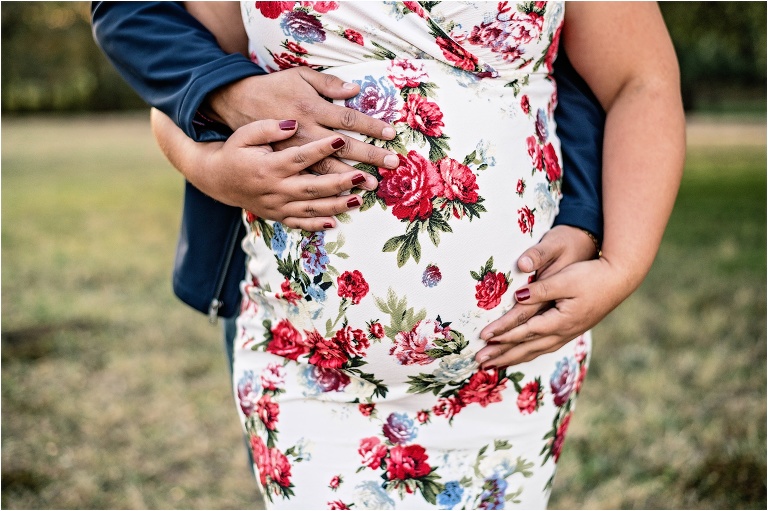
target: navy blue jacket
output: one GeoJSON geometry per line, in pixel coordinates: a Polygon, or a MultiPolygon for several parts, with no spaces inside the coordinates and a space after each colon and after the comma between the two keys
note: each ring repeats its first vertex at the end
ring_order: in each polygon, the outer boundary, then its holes
{"type": "MultiPolygon", "coordinates": [[[[199,141],[222,140],[232,132],[204,121],[196,112],[204,97],[216,88],[252,75],[264,74],[263,70],[242,55],[223,53],[211,33],[185,10],[181,2],[93,2],[91,7],[93,31],[96,41],[118,71],[146,102],[164,112],[190,137],[199,141]]],[[[208,312],[214,321],[217,315],[231,317],[237,313],[240,297],[239,284],[244,275],[245,259],[240,243],[245,233],[240,209],[223,204],[207,196],[186,182],[182,220],[173,275],[173,290],[182,301],[202,312],[208,312]]],[[[587,86],[571,66],[562,49],[554,65],[559,101],[555,116],[563,154],[563,196],[555,223],[583,228],[602,239],[601,177],[604,112],[587,86]]]]}

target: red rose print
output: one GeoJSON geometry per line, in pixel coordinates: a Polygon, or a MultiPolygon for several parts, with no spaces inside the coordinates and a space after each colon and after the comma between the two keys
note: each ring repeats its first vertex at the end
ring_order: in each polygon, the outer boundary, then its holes
{"type": "Polygon", "coordinates": [[[419,2],[413,1],[403,1],[403,5],[416,14],[422,18],[426,18],[425,13],[419,2]]]}
{"type": "Polygon", "coordinates": [[[301,5],[313,8],[316,12],[321,13],[326,13],[330,11],[338,8],[338,2],[334,1],[303,1],[301,5]]]}
{"type": "Polygon", "coordinates": [[[575,358],[578,363],[581,363],[586,358],[587,354],[587,347],[586,342],[583,335],[578,338],[578,339],[575,345],[575,358]]]}
{"type": "Polygon", "coordinates": [[[386,445],[382,444],[379,438],[375,437],[369,437],[361,440],[358,451],[362,458],[362,464],[372,469],[378,469],[381,465],[383,459],[387,454],[388,450],[386,445]]]}
{"type": "Polygon", "coordinates": [[[424,424],[430,422],[430,418],[429,416],[430,412],[427,410],[420,410],[417,414],[416,419],[422,424],[424,424]]]}
{"type": "Polygon", "coordinates": [[[327,508],[330,510],[346,510],[350,509],[347,505],[340,500],[335,500],[337,501],[330,501],[326,504],[330,507],[327,508]]]}
{"type": "Polygon", "coordinates": [[[468,71],[472,71],[476,68],[478,61],[475,56],[454,42],[453,40],[441,37],[437,37],[435,41],[442,51],[447,60],[457,67],[468,71]]]}
{"type": "Polygon", "coordinates": [[[442,136],[442,128],[444,124],[442,121],[443,115],[436,103],[429,101],[422,96],[414,93],[409,95],[403,107],[400,118],[395,122],[406,122],[413,129],[420,132],[429,137],[438,137],[442,136]]]}
{"type": "Polygon", "coordinates": [[[283,366],[277,363],[269,363],[261,374],[260,378],[262,386],[267,390],[275,390],[284,386],[285,380],[285,370],[283,366]]]}
{"type": "Polygon", "coordinates": [[[451,158],[446,157],[438,162],[438,170],[444,182],[443,197],[449,200],[457,200],[465,204],[472,204],[476,203],[478,199],[476,177],[468,167],[451,158]]]}
{"type": "Polygon", "coordinates": [[[361,329],[353,329],[349,325],[338,330],[334,336],[334,341],[340,346],[342,350],[353,356],[364,356],[366,351],[370,345],[370,342],[366,334],[361,329]]]}
{"type": "Polygon", "coordinates": [[[289,2],[282,1],[259,1],[255,2],[255,6],[261,13],[265,17],[271,19],[277,19],[281,13],[291,10],[295,4],[294,0],[289,2]]]}
{"type": "Polygon", "coordinates": [[[298,331],[293,326],[288,320],[283,319],[271,329],[272,337],[266,349],[267,352],[295,360],[309,351],[309,348],[298,331]]]}
{"type": "Polygon", "coordinates": [[[502,397],[501,393],[506,387],[507,378],[498,381],[498,373],[496,369],[489,370],[480,371],[472,375],[469,381],[459,389],[458,398],[465,404],[478,403],[483,407],[487,407],[489,404],[502,401],[502,397]]]}
{"type": "Polygon", "coordinates": [[[257,220],[259,217],[253,213],[249,211],[246,211],[245,213],[246,217],[246,221],[250,224],[257,220]]]}
{"type": "Polygon", "coordinates": [[[528,95],[522,95],[521,100],[521,107],[523,111],[526,115],[530,113],[530,104],[528,95]]]}
{"type": "Polygon", "coordinates": [[[426,352],[437,347],[436,339],[450,339],[450,330],[445,328],[438,321],[427,319],[419,321],[409,332],[399,332],[395,337],[395,344],[390,350],[390,355],[395,355],[401,365],[424,365],[432,363],[435,360],[426,352]]]}
{"type": "Polygon", "coordinates": [[[359,304],[360,300],[368,293],[369,287],[359,270],[355,270],[352,272],[346,271],[338,277],[337,281],[338,287],[338,295],[343,298],[349,298],[353,304],[359,304]]]}
{"type": "Polygon", "coordinates": [[[568,413],[557,428],[556,436],[553,442],[552,448],[552,452],[555,462],[557,462],[561,453],[562,448],[571,417],[572,413],[568,413]]]}
{"type": "Polygon", "coordinates": [[[286,300],[293,305],[296,305],[301,298],[301,296],[291,289],[290,282],[287,278],[281,285],[281,289],[282,293],[276,293],[275,298],[282,299],[286,300]]]}
{"type": "MultiPolygon", "coordinates": [[[[333,489],[331,490],[336,490],[343,481],[340,475],[334,475],[331,480],[329,484],[329,488],[333,489]]],[[[341,509],[347,509],[345,508],[338,508],[341,509]]]]}
{"type": "Polygon", "coordinates": [[[522,414],[531,414],[538,409],[541,399],[541,384],[537,381],[531,381],[523,387],[517,398],[517,405],[522,414]]]}
{"type": "Polygon", "coordinates": [[[554,34],[550,46],[549,46],[544,59],[545,64],[549,73],[553,73],[553,64],[556,58],[562,29],[562,23],[557,29],[554,34]]]}
{"type": "Polygon", "coordinates": [[[290,69],[294,67],[307,66],[309,65],[306,60],[290,53],[281,53],[279,54],[273,54],[272,56],[275,63],[280,70],[290,69]]]}
{"type": "Polygon", "coordinates": [[[314,383],[324,392],[340,392],[344,390],[350,382],[349,376],[341,370],[323,367],[314,366],[311,372],[311,376],[314,380],[314,383]]]}
{"type": "Polygon", "coordinates": [[[359,410],[363,416],[367,416],[365,417],[371,416],[375,409],[375,404],[371,403],[360,403],[358,406],[359,410]]]}
{"type": "Polygon", "coordinates": [[[533,212],[526,205],[524,207],[518,210],[519,217],[518,220],[518,224],[520,229],[523,234],[530,232],[532,236],[532,230],[534,225],[535,219],[533,212]]]}
{"type": "Polygon", "coordinates": [[[291,475],[291,466],[287,457],[277,448],[269,448],[269,465],[270,470],[267,475],[272,481],[282,487],[289,487],[291,483],[290,481],[291,475]]]}
{"type": "Polygon", "coordinates": [[[477,283],[475,297],[477,300],[478,307],[486,310],[490,310],[498,306],[504,293],[508,290],[508,282],[506,276],[502,273],[489,272],[484,275],[482,280],[477,283]]]}
{"type": "Polygon", "coordinates": [[[376,339],[380,339],[384,337],[385,333],[384,328],[381,323],[375,322],[370,325],[369,330],[370,335],[376,339]]]}
{"type": "Polygon", "coordinates": [[[433,209],[431,199],[442,195],[442,180],[433,163],[414,151],[409,151],[407,156],[399,155],[400,165],[394,170],[379,168],[382,179],[376,193],[388,206],[392,206],[392,212],[398,219],[414,221],[416,219],[424,220],[431,216],[433,209]]]}
{"type": "MultiPolygon", "coordinates": [[[[395,445],[390,451],[389,456],[386,461],[387,465],[387,480],[401,480],[414,479],[426,476],[430,473],[431,469],[430,465],[426,462],[428,458],[426,451],[421,445],[395,445]]],[[[410,488],[407,489],[410,493],[410,488]]]]}
{"type": "Polygon", "coordinates": [[[304,55],[308,54],[307,50],[299,44],[293,41],[287,41],[285,44],[286,49],[296,54],[300,55],[304,55]]]}
{"type": "Polygon", "coordinates": [[[272,401],[270,394],[264,394],[257,403],[257,413],[262,422],[268,430],[273,431],[275,430],[277,424],[279,413],[279,406],[276,402],[272,401]]]}
{"type": "Polygon", "coordinates": [[[516,192],[519,197],[522,197],[524,193],[526,185],[523,179],[519,179],[516,186],[516,192]]]}
{"type": "Polygon", "coordinates": [[[543,169],[543,165],[542,152],[541,147],[534,136],[530,136],[526,138],[528,153],[531,158],[532,163],[535,170],[541,171],[543,169]]]}
{"type": "Polygon", "coordinates": [[[335,338],[329,339],[324,338],[320,333],[316,331],[307,332],[307,342],[310,347],[310,354],[309,363],[321,367],[339,369],[347,362],[349,358],[345,348],[347,347],[335,338]]]}
{"type": "Polygon", "coordinates": [[[436,416],[442,416],[449,420],[450,420],[457,414],[458,414],[465,405],[460,399],[454,396],[446,398],[440,398],[432,410],[436,416]]]}
{"type": "Polygon", "coordinates": [[[258,466],[259,478],[263,487],[267,482],[267,476],[271,469],[269,462],[268,450],[266,445],[260,437],[256,435],[250,436],[250,444],[254,462],[258,466]]]}
{"type": "Polygon", "coordinates": [[[556,182],[561,176],[561,169],[557,155],[555,150],[551,143],[547,143],[543,150],[543,157],[546,170],[547,180],[550,182],[556,182]]]}
{"type": "Polygon", "coordinates": [[[579,372],[576,383],[575,384],[574,391],[575,393],[579,393],[587,372],[587,365],[582,365],[579,372]]]}
{"type": "Polygon", "coordinates": [[[348,40],[362,46],[364,45],[364,40],[362,35],[358,32],[354,30],[350,29],[346,29],[344,32],[344,37],[348,40]]]}

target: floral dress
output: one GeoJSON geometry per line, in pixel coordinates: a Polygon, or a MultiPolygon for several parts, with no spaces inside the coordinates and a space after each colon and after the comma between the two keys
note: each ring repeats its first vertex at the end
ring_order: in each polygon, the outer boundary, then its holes
{"type": "Polygon", "coordinates": [[[551,2],[246,2],[241,10],[250,41],[251,60],[271,72],[304,65],[361,85],[360,95],[340,103],[393,124],[398,134],[393,141],[365,140],[398,152],[401,164],[394,170],[359,164],[355,167],[379,179],[376,191],[362,191],[363,206],[339,216],[337,227],[325,232],[298,231],[244,212],[248,233],[243,245],[249,256],[236,342],[233,383],[240,416],[253,453],[255,473],[269,508],[330,509],[457,509],[544,508],[577,395],[586,372],[590,343],[588,334],[551,353],[512,367],[481,370],[473,357],[485,345],[478,332],[514,306],[514,291],[532,277],[517,270],[516,259],[551,227],[561,195],[560,151],[553,118],[557,95],[551,73],[563,22],[563,4],[551,2]]]}

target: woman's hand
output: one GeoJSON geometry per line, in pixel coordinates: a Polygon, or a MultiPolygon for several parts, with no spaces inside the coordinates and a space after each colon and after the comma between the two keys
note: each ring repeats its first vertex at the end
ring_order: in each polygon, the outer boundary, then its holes
{"type": "Polygon", "coordinates": [[[539,279],[515,291],[518,302],[508,313],[490,324],[481,332],[481,336],[489,345],[477,352],[476,359],[484,368],[508,366],[532,360],[543,354],[555,351],[576,337],[594,326],[625,299],[635,288],[627,277],[625,270],[603,258],[573,263],[558,271],[539,279]],[[553,304],[542,312],[529,317],[529,311],[553,304]]]}
{"type": "Polygon", "coordinates": [[[188,138],[166,115],[152,109],[152,126],[161,149],[174,166],[182,172],[192,184],[205,193],[227,204],[244,208],[262,218],[280,221],[287,226],[313,231],[322,230],[336,226],[333,216],[358,206],[362,203],[360,195],[338,195],[354,187],[371,190],[377,186],[377,181],[373,176],[355,169],[346,172],[321,176],[303,172],[306,167],[337,153],[345,144],[344,139],[337,135],[274,152],[270,144],[287,139],[296,133],[297,121],[262,120],[240,127],[226,142],[197,143],[188,138]]]}

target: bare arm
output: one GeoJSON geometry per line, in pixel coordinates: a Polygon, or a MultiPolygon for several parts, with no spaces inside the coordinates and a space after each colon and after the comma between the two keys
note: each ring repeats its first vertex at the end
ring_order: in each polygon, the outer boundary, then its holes
{"type": "Polygon", "coordinates": [[[607,111],[603,164],[603,190],[605,227],[602,257],[598,260],[572,264],[550,279],[541,279],[516,292],[517,300],[528,304],[555,300],[555,307],[527,320],[509,314],[486,327],[480,336],[492,344],[478,352],[477,359],[487,367],[519,363],[557,349],[574,336],[593,326],[635,290],[647,274],[655,257],[679,187],[684,159],[685,125],[679,89],[679,73],[673,48],[657,6],[653,3],[607,3],[577,2],[568,4],[563,36],[568,53],[574,66],[585,79],[607,111]],[[562,325],[563,315],[573,319],[571,325],[562,325]],[[554,324],[564,327],[565,332],[551,329],[554,324]]]}

